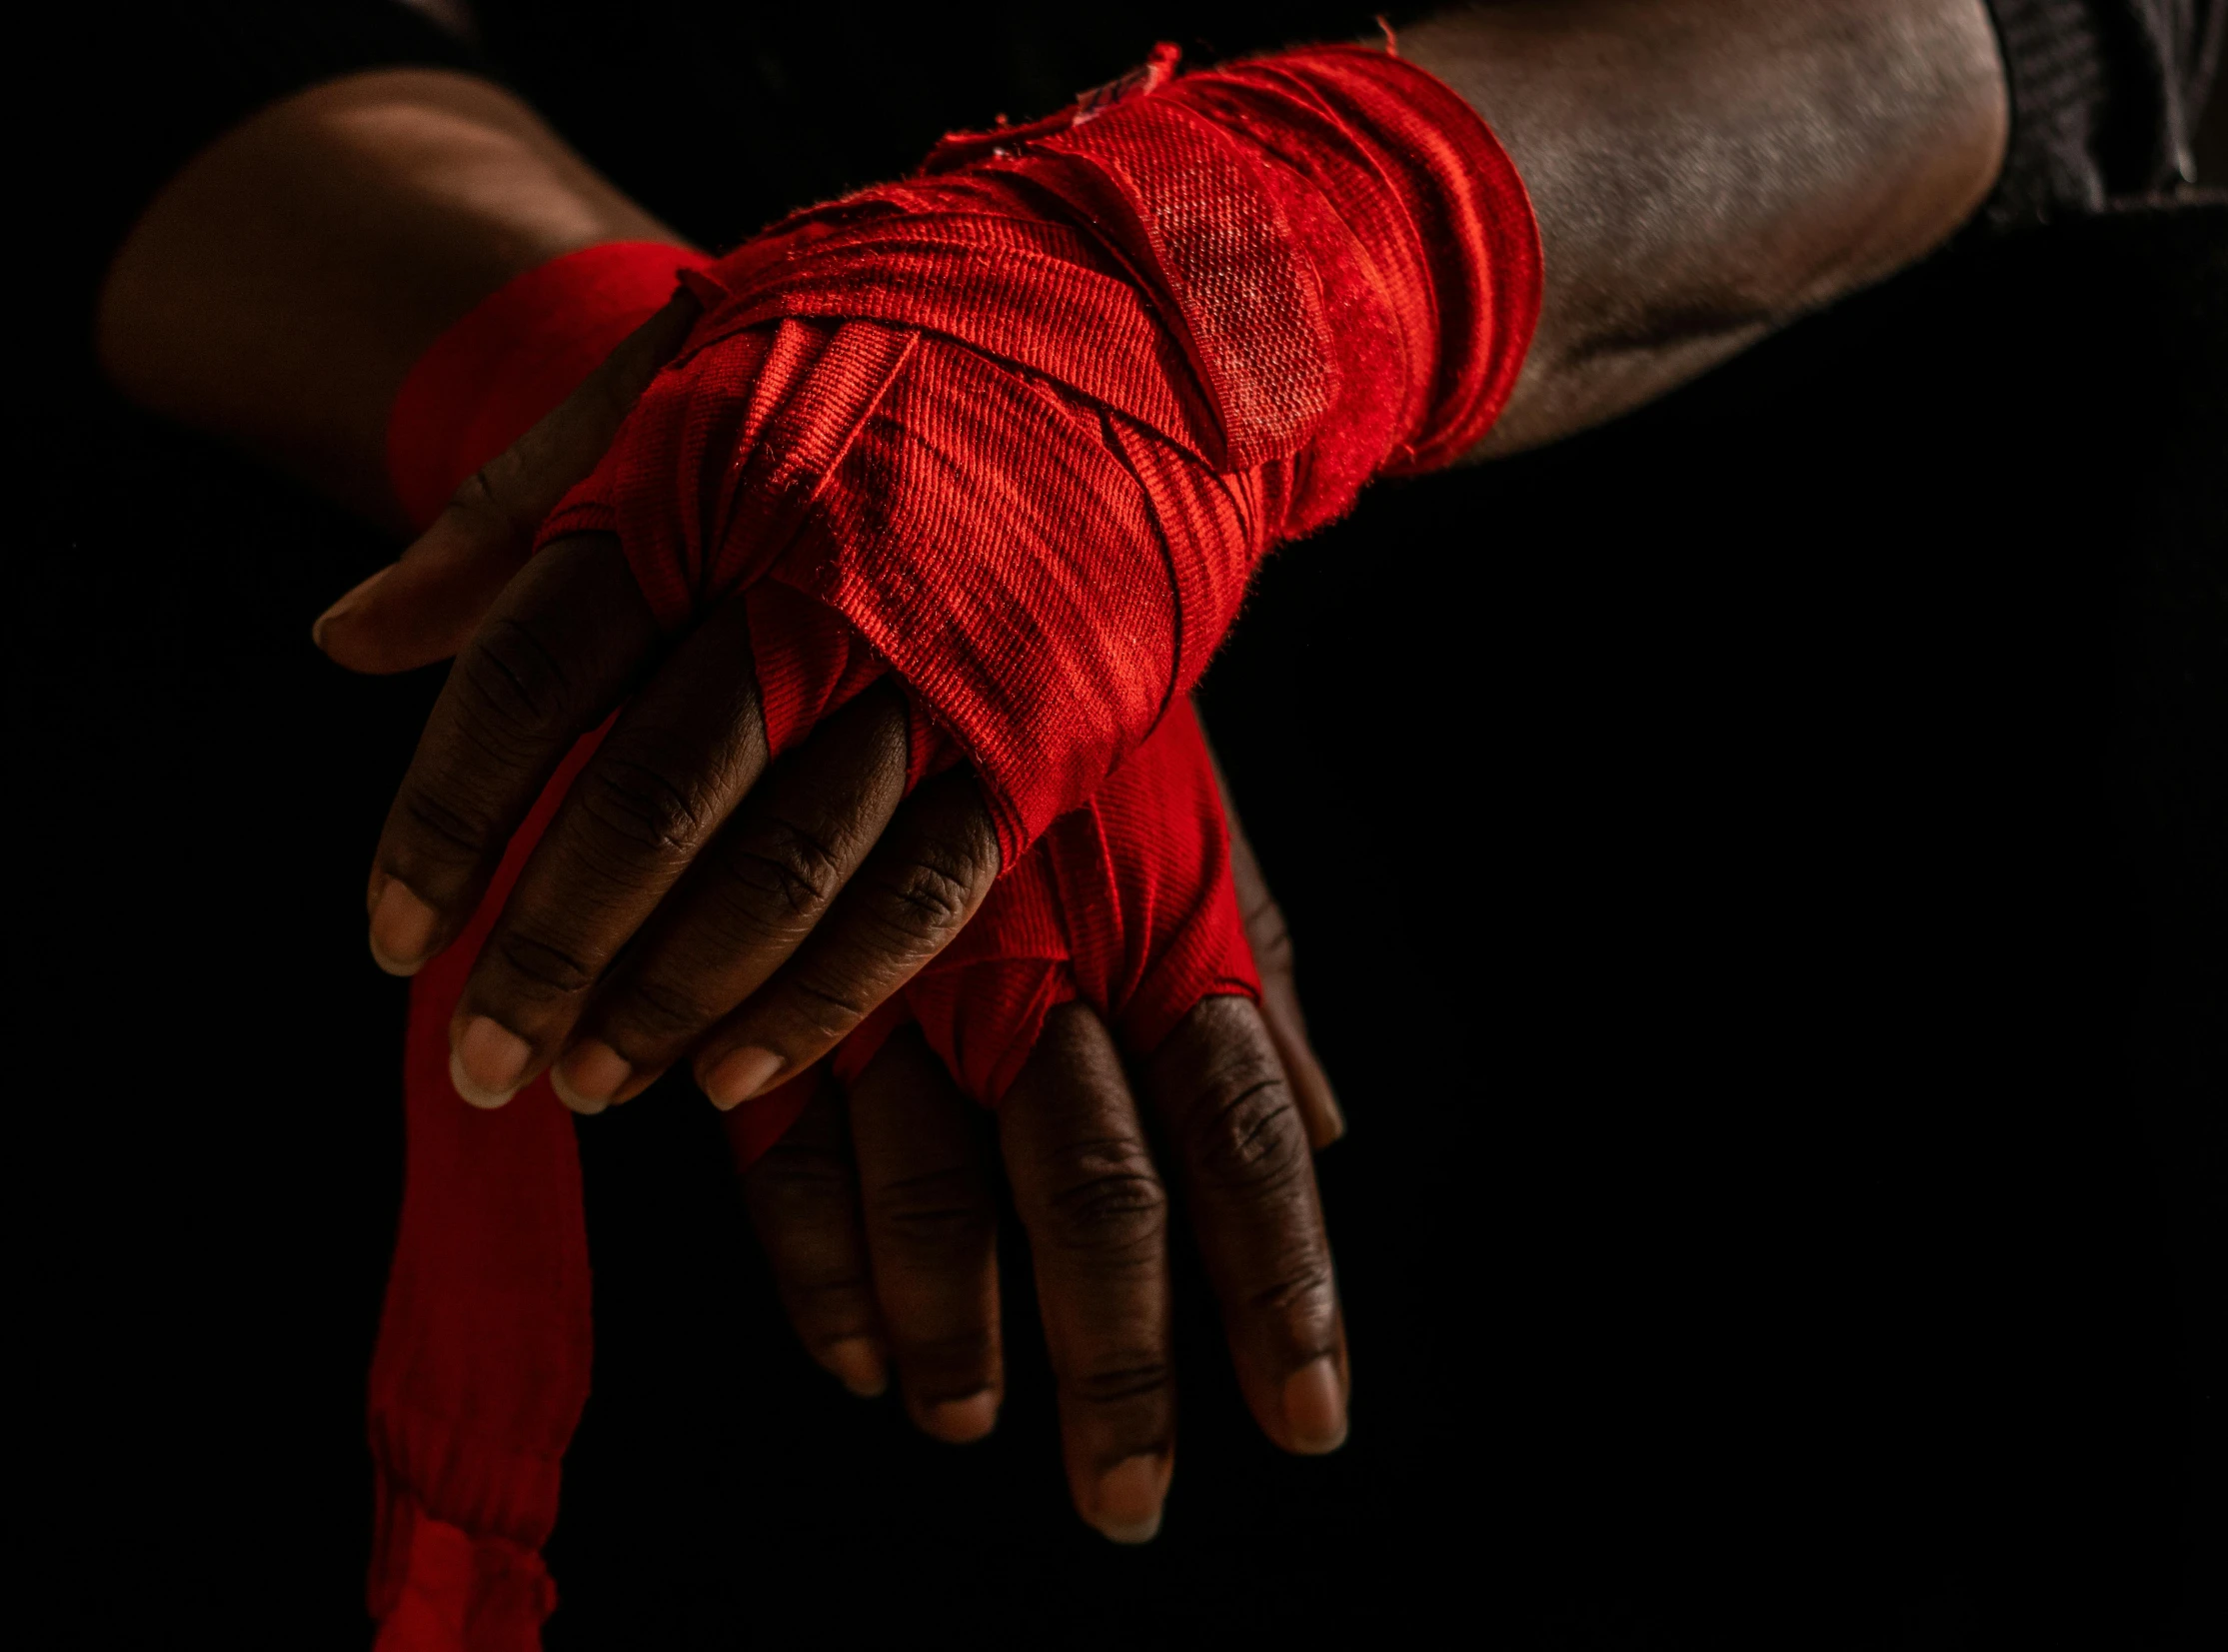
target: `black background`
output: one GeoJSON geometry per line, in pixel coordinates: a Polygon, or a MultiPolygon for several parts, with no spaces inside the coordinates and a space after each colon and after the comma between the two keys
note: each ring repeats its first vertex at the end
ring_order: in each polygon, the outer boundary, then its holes
{"type": "MultiPolygon", "coordinates": [[[[1203,697],[1249,827],[1298,934],[1303,990],[1353,1130],[1321,1163],[1355,1350],[1354,1438],[1335,1459],[1281,1460],[1244,1423],[1195,1274],[1187,1274],[1180,1469],[1162,1540],[1137,1554],[1105,1546],[1068,1512],[1018,1236],[1008,1233],[1013,1394],[994,1440],[961,1452],[910,1437],[894,1404],[850,1401],[794,1348],[742,1219],[711,1110],[677,1086],[583,1128],[598,1279],[599,1370],[550,1557],[565,1596],[550,1646],[714,1646],[762,1636],[1048,1645],[1475,1641],[1551,1647],[2213,1645],[2223,1620],[2221,1103],[2228,1093],[2228,209],[2119,215],[1937,260],[1615,428],[1494,469],[1380,490],[1349,522],[1274,557],[1203,697]]],[[[63,377],[29,437],[30,544],[11,558],[19,909],[16,1193],[28,1527],[68,1644],[116,1645],[219,1625],[238,1644],[358,1645],[370,1501],[361,1394],[398,1193],[401,994],[362,954],[362,868],[438,677],[351,681],[309,648],[308,620],[393,548],[229,455],[122,410],[83,371],[63,377]]],[[[819,13],[704,20],[656,6],[483,7],[491,49],[593,159],[686,231],[717,245],[799,202],[903,169],[946,127],[1035,112],[1123,68],[1158,34],[1225,51],[1262,43],[1189,5],[1174,32],[1130,11],[885,20],[830,49],[819,13]]]]}

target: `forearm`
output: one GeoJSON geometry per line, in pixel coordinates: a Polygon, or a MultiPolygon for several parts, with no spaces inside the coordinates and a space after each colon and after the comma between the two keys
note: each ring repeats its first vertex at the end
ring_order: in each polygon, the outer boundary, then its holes
{"type": "Polygon", "coordinates": [[[1451,10],[1400,33],[1400,54],[1447,81],[1491,124],[1526,181],[1541,228],[1546,276],[1540,323],[1518,388],[1479,456],[1532,448],[1628,411],[1697,376],[1785,323],[1914,262],[1957,230],[1986,196],[2001,163],[2008,119],[2002,66],[1982,0],[1524,0],[1451,10]]]}
{"type": "MultiPolygon", "coordinates": [[[[1624,412],[1697,375],[1790,319],[1903,267],[1946,238],[1985,196],[2000,161],[2006,117],[2001,66],[1980,0],[1525,0],[1446,13],[1402,33],[1400,51],[1450,84],[1487,118],[1523,173],[1540,219],[1548,275],[1540,324],[1516,394],[1480,454],[1533,447],[1624,412]]],[[[116,256],[96,314],[101,362],[121,389],[151,409],[241,443],[361,510],[400,525],[382,467],[385,420],[408,368],[445,329],[512,276],[580,247],[617,239],[679,239],[592,171],[522,103],[488,82],[444,70],[380,70],[314,87],[259,113],[195,158],[153,203],[116,256]]]]}
{"type": "Polygon", "coordinates": [[[443,331],[511,277],[585,246],[616,240],[680,240],[600,177],[516,98],[485,80],[442,70],[397,69],[363,73],[308,89],[253,116],[198,156],[157,197],[121,247],[100,295],[95,332],[102,367],[125,393],[152,410],[239,443],[367,514],[401,526],[383,464],[386,418],[408,369],[443,331]]]}

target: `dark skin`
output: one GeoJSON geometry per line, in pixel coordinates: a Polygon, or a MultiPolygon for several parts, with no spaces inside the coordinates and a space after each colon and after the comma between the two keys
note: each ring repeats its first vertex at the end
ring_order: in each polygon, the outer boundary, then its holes
{"type": "MultiPolygon", "coordinates": [[[[964,771],[903,797],[904,725],[889,697],[870,696],[771,766],[736,615],[716,610],[676,646],[658,633],[613,541],[584,536],[525,563],[535,523],[594,459],[691,318],[684,303],[648,324],[579,395],[471,483],[429,534],[319,622],[320,646],[355,670],[401,670],[463,650],[383,833],[367,895],[374,955],[407,974],[463,927],[519,820],[576,736],[626,708],[512,894],[454,1025],[459,1090],[497,1105],[540,1070],[583,1112],[626,1099],[680,1061],[727,1106],[813,1064],[966,923],[1000,868],[987,809],[964,771]]],[[[1548,304],[1516,395],[1481,456],[1535,446],[1640,405],[1803,313],[1902,267],[1945,239],[1982,199],[2000,161],[2006,116],[2000,66],[1979,0],[1573,1],[1449,12],[1404,34],[1402,52],[1454,85],[1494,126],[1531,187],[1546,249],[1548,304]]],[[[121,252],[102,305],[102,356],[119,383],[151,406],[243,440],[371,510],[386,512],[375,438],[401,375],[441,328],[507,275],[594,240],[663,235],[501,93],[454,76],[400,72],[319,88],[257,117],[190,166],[121,252]],[[318,221],[337,155],[364,180],[355,203],[318,221]],[[293,335],[270,318],[314,311],[293,335]]],[[[1140,1099],[1089,1009],[1059,1015],[999,1117],[999,1150],[1034,1242],[1078,1509],[1112,1537],[1150,1535],[1173,1449],[1162,1180],[1143,1144],[1148,1113],[1167,1128],[1255,1417],[1287,1449],[1326,1449],[1344,1434],[1345,1354],[1305,1142],[1334,1134],[1334,1111],[1298,1030],[1287,974],[1258,1010],[1238,999],[1202,1004],[1144,1065],[1140,1099]]],[[[752,1202],[806,1343],[857,1389],[876,1388],[887,1349],[922,1426],[955,1440],[988,1430],[1000,1387],[988,1242],[988,1151],[915,1038],[899,1037],[840,1105],[827,1098],[749,1180],[752,1202]]]]}
{"type": "MultiPolygon", "coordinates": [[[[369,889],[371,945],[386,967],[406,973],[437,951],[471,916],[511,832],[573,739],[633,699],[527,870],[476,970],[455,1027],[459,1089],[490,1105],[552,1066],[562,1094],[591,1106],[624,1099],[684,1058],[715,1103],[731,1106],[819,1060],[963,925],[999,870],[987,807],[961,778],[906,801],[866,781],[903,761],[897,724],[836,755],[816,739],[797,758],[803,787],[838,811],[777,826],[741,806],[766,769],[739,617],[717,613],[671,648],[634,587],[615,541],[591,536],[560,546],[512,580],[466,648],[383,834],[369,889]],[[739,882],[723,843],[731,815],[753,841],[739,882]],[[640,930],[646,938],[617,978],[610,966],[640,930]]],[[[1598,4],[1502,7],[1444,17],[1411,32],[1407,50],[1470,96],[1506,139],[1535,191],[1552,279],[1537,345],[1491,451],[1547,442],[1652,397],[1794,316],[1906,263],[1952,230],[1985,191],[2002,139],[1992,43],[1977,5],[1818,6],[1790,23],[1784,7],[1598,4]]],[[[444,570],[514,566],[526,550],[517,530],[570,477],[524,463],[485,478],[414,550],[422,586],[444,570]]],[[[393,635],[384,618],[406,583],[382,578],[325,618],[319,640],[339,660],[371,669],[417,662],[362,640],[393,635]]],[[[572,421],[601,431],[641,374],[608,384],[572,421]]],[[[650,368],[686,319],[685,305],[645,333],[638,368],[650,368]]]]}
{"type": "MultiPolygon", "coordinates": [[[[384,409],[415,356],[491,286],[577,246],[615,239],[674,239],[594,175],[507,93],[454,75],[388,70],[316,88],[259,115],[205,153],[154,203],[113,266],[100,313],[102,357],[113,377],[145,404],[223,433],[374,514],[395,514],[379,480],[384,409]]],[[[901,1033],[847,1097],[830,1092],[747,1183],[777,1278],[809,1349],[857,1392],[882,1392],[894,1361],[912,1415],[940,1439],[975,1439],[994,1426],[1003,1386],[988,1243],[997,1155],[978,1110],[963,1106],[914,1033],[901,1033]]],[[[1048,1254],[1084,1259],[1046,1278],[1048,1322],[1059,1325],[1078,1508],[1111,1536],[1148,1536],[1168,1477],[1174,1385],[1163,1346],[1166,1263],[1156,1211],[1163,1195],[1123,1073],[1108,1061],[1105,1031],[1069,1010],[1017,1086],[1010,1176],[1048,1254]],[[1143,1231],[1127,1256],[1103,1242],[1120,1220],[1143,1231]],[[1153,1377],[1134,1393],[1111,1394],[1110,1369],[1153,1377]]],[[[1275,1175],[1225,1178],[1215,1241],[1232,1277],[1274,1276],[1277,1287],[1236,1308],[1232,1331],[1263,1428],[1293,1449],[1328,1449],[1343,1432],[1343,1346],[1304,1146],[1332,1140],[1343,1125],[1298,1017],[1287,934],[1240,837],[1233,869],[1265,984],[1261,1014],[1211,1004],[1167,1043],[1176,1067],[1147,1086],[1162,1111],[1197,1102],[1249,1123],[1248,1143],[1275,1175]],[[1231,1071],[1253,1073],[1232,1113],[1213,1085],[1231,1071]]],[[[486,471],[457,513],[489,530],[482,544],[530,532],[543,509],[533,481],[579,474],[686,320],[676,315],[629,343],[573,404],[486,471]]],[[[899,777],[871,761],[894,724],[895,695],[874,692],[819,733],[838,761],[819,773],[781,766],[750,799],[759,820],[817,820],[865,787],[887,794],[899,777]]],[[[439,580],[385,609],[406,648],[490,604],[505,580],[439,580]]],[[[404,591],[428,566],[416,553],[389,576],[404,591]]]]}
{"type": "Polygon", "coordinates": [[[1147,1116],[1172,1148],[1201,1254],[1223,1309],[1230,1354],[1250,1410],[1266,1435],[1287,1451],[1324,1452],[1343,1440],[1346,1360],[1331,1267],[1302,1126],[1274,1049],[1244,999],[1205,1002],[1143,1063],[1141,1111],[1112,1038],[1088,1007],[1056,1010],[1036,1053],[992,1122],[960,1094],[913,1027],[895,1034],[844,1097],[828,1085],[782,1142],[745,1176],[746,1196],[794,1323],[814,1355],[863,1395],[881,1391],[886,1357],[895,1361],[908,1410],[925,1432],[958,1443],[990,1432],[1003,1391],[993,1162],[1002,1162],[1030,1242],[1059,1397],[1070,1481],[1084,1516],[1117,1542],[1151,1537],[1172,1466],[1176,1398],[1171,1356],[1166,1185],[1144,1134],[1147,1116]]]}

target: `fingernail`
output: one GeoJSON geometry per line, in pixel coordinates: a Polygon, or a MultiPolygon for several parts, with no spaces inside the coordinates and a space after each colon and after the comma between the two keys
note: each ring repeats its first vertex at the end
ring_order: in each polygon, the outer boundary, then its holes
{"type": "Polygon", "coordinates": [[[478,1107],[497,1107],[506,1103],[521,1085],[532,1050],[525,1040],[486,1016],[471,1017],[454,1047],[451,1065],[452,1079],[461,1096],[478,1107]]]}
{"type": "Polygon", "coordinates": [[[922,1427],[932,1436],[948,1443],[965,1444],[984,1438],[995,1428],[999,1406],[998,1396],[989,1388],[964,1398],[926,1404],[921,1409],[922,1427]]]}
{"type": "Polygon", "coordinates": [[[722,1057],[705,1076],[704,1088],[715,1105],[726,1111],[757,1094],[783,1068],[783,1058],[772,1051],[755,1046],[743,1046],[722,1057]]]}
{"type": "Polygon", "coordinates": [[[610,1106],[633,1073],[632,1065],[602,1040],[588,1039],[573,1048],[558,1061],[551,1071],[552,1087],[566,1105],[577,1112],[593,1115],[610,1106]]]}
{"type": "Polygon", "coordinates": [[[864,1398],[874,1398],[887,1391],[888,1383],[887,1365],[881,1347],[870,1337],[854,1337],[841,1340],[823,1350],[821,1360],[852,1394],[864,1398]]]}
{"type": "Polygon", "coordinates": [[[371,951],[380,969],[402,977],[415,974],[435,947],[440,915],[397,878],[388,878],[380,892],[371,915],[369,934],[371,951]]]}
{"type": "Polygon", "coordinates": [[[1095,1508],[1090,1522],[1105,1536],[1117,1544],[1142,1544],[1155,1536],[1160,1526],[1165,1486],[1165,1459],[1156,1455],[1136,1455],[1124,1460],[1102,1476],[1096,1489],[1095,1508]]]}
{"type": "Polygon", "coordinates": [[[1286,1378],[1282,1392],[1284,1415],[1295,1451],[1310,1454],[1328,1453],[1342,1444],[1347,1434],[1346,1407],[1334,1360],[1326,1354],[1286,1378]]]}
{"type": "Polygon", "coordinates": [[[313,644],[323,649],[326,630],[332,622],[345,616],[375,586],[385,579],[392,570],[391,566],[374,574],[346,593],[313,622],[312,633],[313,644]]]}

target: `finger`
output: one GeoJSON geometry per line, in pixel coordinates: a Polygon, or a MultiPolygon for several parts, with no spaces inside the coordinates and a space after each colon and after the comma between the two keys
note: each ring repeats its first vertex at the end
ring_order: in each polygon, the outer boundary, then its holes
{"type": "Polygon", "coordinates": [[[1153,1052],[1144,1073],[1146,1093],[1180,1164],[1189,1214],[1209,1277],[1219,1301],[1240,1386],[1263,1431],[1285,1450],[1314,1454],[1335,1449],[1346,1436],[1347,1361],[1328,1245],[1305,1132],[1266,1025],[1252,1003],[1241,997],[1214,997],[1195,1006],[1153,1052]]]}
{"type": "Polygon", "coordinates": [[[1167,1199],[1111,1037],[1094,1011],[1074,1002],[1054,1010],[1033,1054],[999,1110],[1001,1145],[1017,1206],[1030,1239],[1049,1352],[1058,1382],[1065,1458],[1074,1502],[1084,1519],[1117,1543],[1145,1542],[1157,1531],[1173,1459],[1174,1397],[1167,1253],[1167,1199]]]}
{"type": "Polygon", "coordinates": [[[694,1060],[698,1081],[717,1106],[730,1107],[819,1059],[959,933],[986,895],[999,870],[999,849],[993,820],[972,772],[958,769],[925,784],[896,814],[888,830],[786,966],[707,1038],[694,1060]]]}
{"type": "Polygon", "coordinates": [[[887,1389],[887,1351],[875,1305],[851,1147],[842,1100],[833,1083],[822,1083],[794,1125],[742,1177],[746,1205],[772,1270],[781,1301],[807,1352],[856,1394],[869,1398],[887,1389]]]}
{"type": "Polygon", "coordinates": [[[585,536],[555,544],[515,579],[451,672],[384,826],[367,894],[372,949],[381,966],[398,975],[412,973],[460,931],[476,908],[509,840],[575,740],[609,713],[663,639],[614,539],[585,536]]]}
{"type": "Polygon", "coordinates": [[[574,1042],[551,1071],[558,1093],[579,1110],[592,1111],[640,1092],[767,979],[818,924],[886,828],[902,801],[908,760],[905,700],[894,688],[876,687],[818,726],[804,747],[782,759],[741,804],[588,1005],[574,1042]]]}
{"type": "Polygon", "coordinates": [[[438,519],[393,563],[345,595],[313,626],[313,640],[329,657],[350,670],[376,674],[406,671],[454,655],[463,648],[508,582],[525,566],[541,524],[573,485],[589,475],[611,444],[621,423],[662,366],[679,350],[702,307],[684,291],[635,331],[562,403],[508,450],[467,480],[438,519]]]}
{"type": "Polygon", "coordinates": [[[994,1202],[987,1118],[954,1084],[914,1025],[894,1032],[850,1088],[850,1113],[876,1296],[909,1411],[926,1433],[955,1444],[980,1439],[994,1428],[1003,1395],[994,1202]]]}
{"type": "MultiPolygon", "coordinates": [[[[452,1021],[459,1089],[482,1105],[497,1105],[555,1058],[606,969],[713,838],[766,768],[767,750],[750,647],[748,609],[739,597],[717,607],[639,692],[576,779],[525,865],[479,955],[452,1021]]],[[[897,767],[902,786],[904,735],[899,726],[897,767]]]]}
{"type": "Polygon", "coordinates": [[[1313,1148],[1318,1151],[1340,1138],[1347,1128],[1332,1087],[1308,1037],[1295,982],[1293,945],[1284,914],[1272,895],[1237,813],[1224,776],[1217,761],[1213,766],[1226,824],[1234,891],[1261,983],[1260,1009],[1313,1148]]]}

